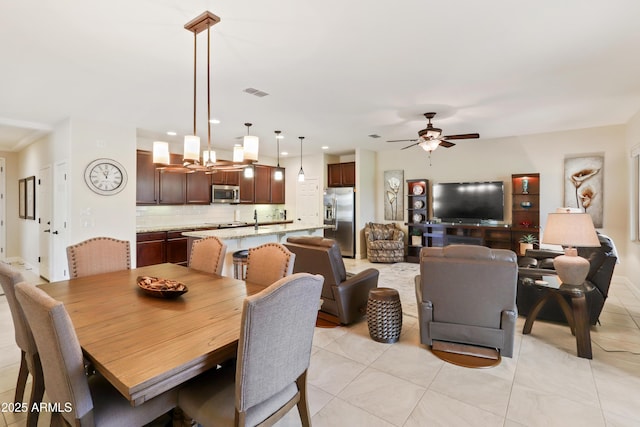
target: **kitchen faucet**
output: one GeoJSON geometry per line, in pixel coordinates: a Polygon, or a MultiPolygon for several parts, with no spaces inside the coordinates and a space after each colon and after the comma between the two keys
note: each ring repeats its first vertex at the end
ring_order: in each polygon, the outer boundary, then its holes
{"type": "Polygon", "coordinates": [[[258,222],[257,209],[254,209],[254,216],[255,224],[254,229],[257,230],[258,230],[258,222]]]}

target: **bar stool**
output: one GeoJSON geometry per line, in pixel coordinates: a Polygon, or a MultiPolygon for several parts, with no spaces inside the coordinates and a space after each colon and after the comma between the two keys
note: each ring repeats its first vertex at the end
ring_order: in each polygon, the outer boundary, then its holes
{"type": "Polygon", "coordinates": [[[233,271],[235,279],[244,280],[246,279],[246,274],[248,255],[248,250],[240,250],[233,253],[232,257],[233,261],[233,271]]]}
{"type": "Polygon", "coordinates": [[[391,288],[375,288],[370,290],[366,310],[368,327],[371,338],[376,341],[384,343],[395,343],[399,339],[402,327],[402,309],[398,291],[391,288]]]}

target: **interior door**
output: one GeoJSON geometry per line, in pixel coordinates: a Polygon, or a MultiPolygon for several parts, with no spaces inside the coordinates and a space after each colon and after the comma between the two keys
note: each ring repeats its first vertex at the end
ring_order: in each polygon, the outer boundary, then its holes
{"type": "Polygon", "coordinates": [[[313,224],[320,224],[320,204],[322,203],[319,191],[318,178],[307,178],[302,182],[297,182],[296,193],[296,205],[297,217],[302,223],[313,224]]]}
{"type": "Polygon", "coordinates": [[[66,255],[68,214],[68,166],[66,162],[62,162],[55,165],[54,169],[53,192],[53,214],[51,222],[51,236],[52,242],[51,246],[52,250],[51,254],[51,268],[50,272],[52,281],[61,280],[68,278],[68,268],[66,255]]]}
{"type": "Polygon", "coordinates": [[[52,172],[50,166],[46,166],[40,169],[39,174],[37,200],[39,201],[38,206],[39,240],[39,275],[46,280],[50,280],[51,258],[50,260],[51,240],[51,223],[52,203],[51,194],[52,172]]]}

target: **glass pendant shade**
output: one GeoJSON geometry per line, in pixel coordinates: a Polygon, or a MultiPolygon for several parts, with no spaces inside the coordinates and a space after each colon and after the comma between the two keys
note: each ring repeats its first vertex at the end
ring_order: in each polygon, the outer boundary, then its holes
{"type": "Polygon", "coordinates": [[[253,178],[254,176],[254,170],[253,166],[249,166],[244,169],[244,177],[247,178],[253,178]]]}
{"type": "Polygon", "coordinates": [[[187,135],[184,139],[184,150],[183,159],[186,161],[198,161],[200,153],[200,137],[193,135],[187,135]]]}
{"type": "Polygon", "coordinates": [[[162,164],[168,165],[170,162],[169,145],[167,142],[159,141],[153,141],[153,163],[162,164]]]}
{"type": "Polygon", "coordinates": [[[274,179],[277,181],[282,181],[283,179],[283,172],[281,169],[277,168],[276,168],[274,172],[274,179]]]}
{"type": "Polygon", "coordinates": [[[256,161],[258,160],[259,142],[259,138],[256,136],[248,135],[244,136],[243,145],[244,160],[256,161]]]}
{"type": "Polygon", "coordinates": [[[216,158],[216,152],[212,150],[207,150],[203,151],[203,163],[206,167],[209,163],[215,163],[217,159],[216,158]]]}
{"type": "Polygon", "coordinates": [[[242,162],[244,159],[244,152],[243,147],[239,145],[235,145],[233,151],[233,162],[242,162]]]}
{"type": "Polygon", "coordinates": [[[298,174],[298,181],[300,182],[304,182],[305,178],[305,175],[303,170],[301,166],[299,173],[298,174]]]}

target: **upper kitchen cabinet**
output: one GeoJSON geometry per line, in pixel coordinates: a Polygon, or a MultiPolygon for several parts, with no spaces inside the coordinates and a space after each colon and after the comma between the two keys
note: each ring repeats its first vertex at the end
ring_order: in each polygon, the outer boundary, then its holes
{"type": "Polygon", "coordinates": [[[186,204],[209,204],[211,201],[211,177],[213,176],[202,171],[200,171],[186,175],[186,204]]]}
{"type": "Polygon", "coordinates": [[[240,171],[217,171],[211,175],[212,182],[211,183],[215,185],[229,185],[238,186],[240,182],[240,171]]]}
{"type": "MultiPolygon", "coordinates": [[[[211,177],[203,172],[188,174],[165,172],[159,170],[153,162],[152,151],[137,150],[136,204],[140,205],[153,205],[158,204],[169,205],[192,204],[210,204],[210,193],[211,177]]],[[[178,164],[182,162],[181,155],[171,154],[170,160],[172,164],[178,164]]]]}
{"type": "Polygon", "coordinates": [[[148,151],[137,150],[137,166],[136,189],[136,204],[141,205],[152,205],[158,203],[157,196],[157,182],[158,180],[156,168],[153,163],[152,152],[148,151]]]}
{"type": "Polygon", "coordinates": [[[263,165],[253,165],[254,171],[254,177],[250,178],[246,178],[242,172],[240,175],[240,202],[244,204],[284,204],[285,200],[284,177],[282,181],[277,181],[273,178],[276,169],[275,167],[263,165]]]}
{"type": "Polygon", "coordinates": [[[348,162],[344,163],[328,164],[328,187],[351,187],[355,186],[356,177],[355,168],[355,162],[348,162]]]}

